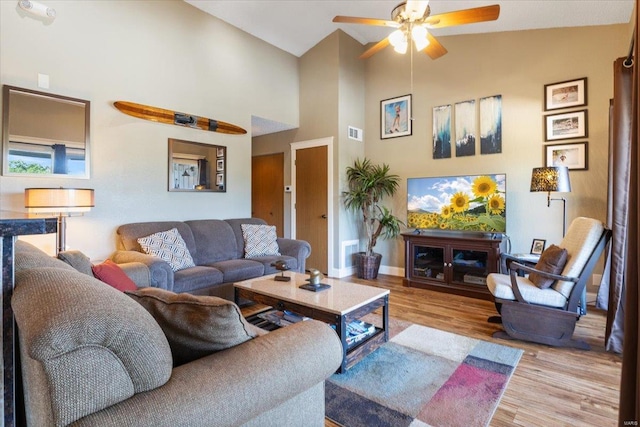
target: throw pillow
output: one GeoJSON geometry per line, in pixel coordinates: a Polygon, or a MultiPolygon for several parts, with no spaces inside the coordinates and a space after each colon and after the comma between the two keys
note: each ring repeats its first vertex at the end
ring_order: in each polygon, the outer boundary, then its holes
{"type": "Polygon", "coordinates": [[[120,291],[132,291],[137,289],[136,285],[126,274],[118,264],[110,260],[105,260],[103,263],[91,266],[94,277],[102,281],[120,291]]]}
{"type": "Polygon", "coordinates": [[[87,275],[92,276],[92,264],[89,258],[85,254],[80,251],[74,250],[70,250],[68,251],[62,251],[58,253],[57,257],[74,268],[78,271],[87,275]]]}
{"type": "Polygon", "coordinates": [[[156,320],[164,332],[170,345],[174,360],[174,366],[178,366],[209,354],[235,346],[255,337],[256,332],[244,318],[236,304],[218,297],[208,296],[200,296],[184,293],[179,294],[158,288],[149,287],[126,293],[142,305],[156,320]]]}
{"type": "MultiPolygon", "coordinates": [[[[555,245],[552,245],[543,251],[538,262],[534,269],[554,274],[559,274],[563,271],[568,259],[568,251],[555,245]]],[[[529,280],[541,289],[545,289],[552,286],[556,280],[531,272],[529,276],[529,280]]]]}
{"type": "Polygon", "coordinates": [[[275,226],[254,224],[241,224],[244,241],[245,258],[251,258],[265,256],[278,256],[280,255],[275,226]]]}
{"type": "Polygon", "coordinates": [[[144,237],[136,239],[145,253],[159,257],[168,263],[174,272],[190,267],[195,267],[193,259],[187,247],[185,242],[176,228],[157,233],[144,237]]]}

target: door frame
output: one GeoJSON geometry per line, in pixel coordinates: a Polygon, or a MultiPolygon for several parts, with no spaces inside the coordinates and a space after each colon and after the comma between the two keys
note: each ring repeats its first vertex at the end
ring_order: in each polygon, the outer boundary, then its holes
{"type": "Polygon", "coordinates": [[[291,143],[291,176],[292,182],[291,205],[291,238],[295,240],[297,231],[296,214],[297,191],[296,178],[296,158],[297,150],[312,148],[322,146],[327,146],[327,243],[327,250],[328,274],[333,277],[336,277],[337,272],[334,267],[334,240],[333,233],[334,225],[333,186],[333,147],[334,137],[326,137],[312,140],[296,142],[291,143]]]}

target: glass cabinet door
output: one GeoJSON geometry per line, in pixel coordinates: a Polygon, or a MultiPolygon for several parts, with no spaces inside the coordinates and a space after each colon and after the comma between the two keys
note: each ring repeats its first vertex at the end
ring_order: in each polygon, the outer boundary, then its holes
{"type": "Polygon", "coordinates": [[[442,247],[415,245],[413,247],[413,269],[412,273],[413,277],[420,277],[444,281],[445,279],[444,263],[445,249],[442,247]]]}
{"type": "Polygon", "coordinates": [[[452,270],[452,282],[462,283],[466,285],[473,285],[486,286],[486,277],[489,273],[488,265],[489,255],[487,251],[468,250],[460,249],[452,249],[452,260],[451,264],[452,270]]]}

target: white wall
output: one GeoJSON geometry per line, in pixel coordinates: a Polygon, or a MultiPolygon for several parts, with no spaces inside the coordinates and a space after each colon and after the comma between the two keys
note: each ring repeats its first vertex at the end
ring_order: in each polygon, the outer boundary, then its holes
{"type": "MultiPolygon", "coordinates": [[[[126,100],[231,122],[249,130],[252,114],[285,123],[298,124],[298,59],[180,1],[46,1],[47,5],[56,9],[57,17],[52,23],[45,23],[24,13],[14,1],[1,1],[0,6],[0,83],[91,100],[91,178],[87,180],[40,178],[0,177],[0,210],[24,211],[23,192],[26,187],[87,187],[96,189],[96,206],[86,216],[68,219],[67,247],[82,250],[95,261],[107,257],[115,248],[115,229],[120,224],[138,221],[241,217],[250,215],[251,135],[233,136],[150,122],[124,115],[111,106],[115,100],[126,100]],[[173,138],[227,146],[227,193],[168,193],[167,188],[167,138],[173,138]],[[50,89],[37,89],[37,73],[49,74],[51,82],[50,89]]],[[[54,252],[55,236],[28,238],[50,253],[54,252]]]]}

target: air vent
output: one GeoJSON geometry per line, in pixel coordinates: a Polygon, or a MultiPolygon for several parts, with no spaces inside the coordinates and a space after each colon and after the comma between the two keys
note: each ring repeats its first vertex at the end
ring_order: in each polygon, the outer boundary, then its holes
{"type": "Polygon", "coordinates": [[[361,141],[363,140],[362,135],[363,137],[363,130],[361,129],[356,128],[352,126],[348,126],[348,135],[349,139],[358,140],[356,141],[361,141]]]}

